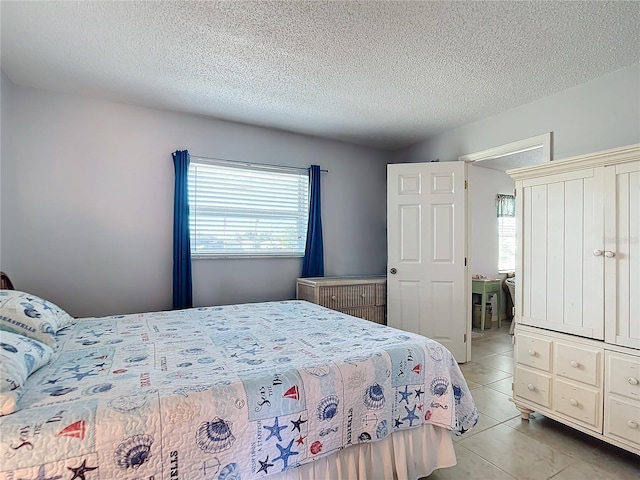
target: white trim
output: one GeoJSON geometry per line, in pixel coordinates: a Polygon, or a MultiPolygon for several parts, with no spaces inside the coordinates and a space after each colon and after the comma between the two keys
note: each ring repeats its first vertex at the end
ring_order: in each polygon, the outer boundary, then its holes
{"type": "Polygon", "coordinates": [[[550,162],[552,158],[551,148],[552,142],[552,131],[544,134],[528,138],[482,151],[469,154],[458,157],[458,161],[473,162],[494,159],[531,150],[542,147],[542,163],[550,162]]]}
{"type": "Polygon", "coordinates": [[[517,180],[522,180],[539,177],[542,172],[547,175],[566,173],[575,171],[578,166],[583,169],[628,162],[640,159],[640,144],[636,144],[628,146],[621,147],[585,155],[568,158],[560,161],[555,161],[550,165],[539,165],[508,170],[506,173],[517,180]]]}

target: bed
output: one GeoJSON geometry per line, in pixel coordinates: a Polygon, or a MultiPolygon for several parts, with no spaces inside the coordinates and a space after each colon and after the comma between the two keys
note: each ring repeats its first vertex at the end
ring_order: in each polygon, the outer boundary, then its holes
{"type": "MultiPolygon", "coordinates": [[[[455,465],[451,436],[462,434],[476,425],[478,414],[464,378],[450,352],[430,339],[370,322],[303,301],[288,301],[223,306],[73,320],[57,311],[48,334],[55,332],[53,345],[46,346],[43,358],[29,364],[31,372],[16,391],[14,412],[0,417],[0,480],[35,479],[127,479],[246,480],[266,477],[270,479],[405,479],[429,475],[435,469],[455,465]]],[[[0,317],[2,352],[17,350],[10,342],[23,341],[14,324],[3,326],[0,317]]],[[[42,342],[30,337],[28,348],[42,342]]]]}

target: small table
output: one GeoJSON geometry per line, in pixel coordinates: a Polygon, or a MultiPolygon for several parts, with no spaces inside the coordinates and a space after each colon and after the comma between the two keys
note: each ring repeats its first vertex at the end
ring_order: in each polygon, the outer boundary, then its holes
{"type": "Polygon", "coordinates": [[[498,325],[499,329],[501,326],[500,305],[501,297],[500,299],[501,291],[501,281],[492,279],[472,279],[472,293],[481,294],[481,330],[484,330],[485,320],[485,306],[487,299],[487,295],[497,295],[498,325]]]}

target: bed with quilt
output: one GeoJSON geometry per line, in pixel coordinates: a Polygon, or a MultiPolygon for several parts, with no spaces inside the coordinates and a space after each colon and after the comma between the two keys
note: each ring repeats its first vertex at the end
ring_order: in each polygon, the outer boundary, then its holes
{"type": "Polygon", "coordinates": [[[451,436],[462,434],[476,424],[478,415],[468,388],[453,355],[438,342],[301,301],[289,301],[234,305],[73,320],[54,304],[25,293],[2,290],[0,296],[1,391],[0,396],[0,480],[75,480],[154,479],[215,480],[284,479],[415,479],[456,463],[451,436]]]}

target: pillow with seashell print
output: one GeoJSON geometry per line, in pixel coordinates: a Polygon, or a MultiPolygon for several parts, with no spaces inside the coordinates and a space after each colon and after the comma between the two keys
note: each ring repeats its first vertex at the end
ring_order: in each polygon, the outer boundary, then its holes
{"type": "Polygon", "coordinates": [[[0,331],[0,416],[8,415],[16,411],[16,405],[23,391],[23,387],[28,377],[34,372],[49,362],[53,355],[53,349],[49,346],[31,338],[8,331],[0,331]]]}
{"type": "Polygon", "coordinates": [[[56,347],[56,333],[60,330],[73,322],[73,318],[66,312],[56,305],[35,295],[15,290],[0,290],[0,330],[16,333],[36,340],[54,348],[56,347]]]}

